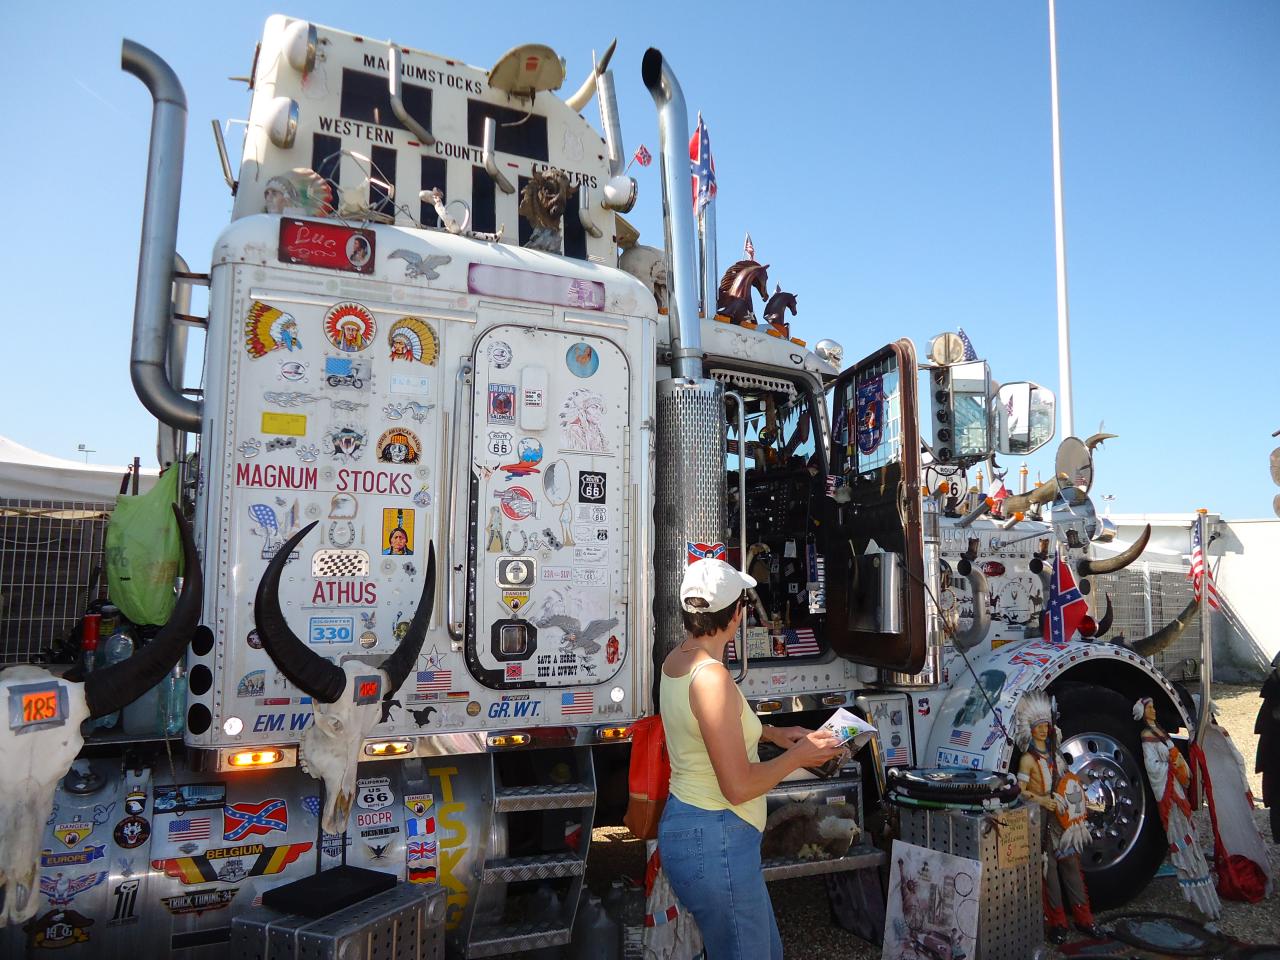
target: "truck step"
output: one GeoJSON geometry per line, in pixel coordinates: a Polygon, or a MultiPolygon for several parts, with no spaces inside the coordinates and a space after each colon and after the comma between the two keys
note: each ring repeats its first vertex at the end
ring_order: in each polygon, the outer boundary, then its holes
{"type": "Polygon", "coordinates": [[[529,856],[497,858],[486,861],[483,869],[482,882],[486,884],[495,883],[511,883],[529,880],[539,880],[582,875],[585,870],[585,861],[573,852],[562,852],[529,856]]]}
{"type": "Polygon", "coordinates": [[[885,852],[873,846],[867,845],[856,845],[851,847],[846,856],[827,860],[815,860],[772,858],[762,861],[762,867],[765,880],[770,881],[806,876],[871,868],[877,868],[888,860],[885,852]]]}
{"type": "Polygon", "coordinates": [[[590,785],[581,783],[540,786],[501,787],[496,793],[495,813],[593,807],[597,793],[590,785]]]}
{"type": "Polygon", "coordinates": [[[533,922],[487,926],[481,932],[483,938],[471,940],[467,947],[466,957],[471,958],[488,957],[567,944],[571,941],[572,929],[554,921],[533,921],[533,922]]]}

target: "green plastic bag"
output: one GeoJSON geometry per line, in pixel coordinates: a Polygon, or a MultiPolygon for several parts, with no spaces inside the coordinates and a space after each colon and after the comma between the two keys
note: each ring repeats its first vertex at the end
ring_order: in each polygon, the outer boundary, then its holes
{"type": "Polygon", "coordinates": [[[120,496],[107,526],[104,549],[109,597],[128,619],[138,625],[161,625],[167,621],[175,604],[175,577],[179,576],[183,552],[180,536],[171,506],[177,500],[179,471],[175,465],[163,472],[151,491],[139,496],[120,496]]]}

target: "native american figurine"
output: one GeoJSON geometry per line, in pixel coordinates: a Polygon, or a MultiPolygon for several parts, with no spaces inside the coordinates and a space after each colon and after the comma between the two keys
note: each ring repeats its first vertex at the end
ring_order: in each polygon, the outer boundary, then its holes
{"type": "Polygon", "coordinates": [[[1191,779],[1190,767],[1166,732],[1159,726],[1153,700],[1144,696],[1134,704],[1133,718],[1144,723],[1141,738],[1145,768],[1169,844],[1170,859],[1177,873],[1184,898],[1211,919],[1221,915],[1221,904],[1191,819],[1192,811],[1187,792],[1191,779]]]}
{"type": "Polygon", "coordinates": [[[1084,790],[1080,781],[1067,767],[1058,749],[1061,735],[1053,720],[1054,704],[1046,694],[1034,692],[1022,696],[1015,713],[1015,740],[1022,753],[1017,777],[1023,794],[1042,808],[1040,846],[1044,856],[1043,904],[1051,943],[1064,943],[1068,935],[1068,922],[1063,900],[1064,893],[1076,928],[1090,936],[1100,935],[1093,918],[1080,862],[1080,854],[1091,838],[1087,824],[1084,790]]]}
{"type": "Polygon", "coordinates": [[[562,250],[561,223],[570,199],[576,194],[578,188],[569,184],[568,177],[563,171],[551,169],[534,173],[521,193],[519,213],[528,220],[533,227],[532,237],[523,245],[529,249],[558,253],[562,250]]]}
{"type": "Polygon", "coordinates": [[[776,285],[775,293],[769,299],[764,309],[764,320],[785,337],[790,337],[789,323],[785,321],[785,314],[788,309],[793,317],[797,314],[797,298],[795,294],[782,291],[780,285],[776,285]]]}
{"type": "Polygon", "coordinates": [[[717,315],[728,316],[733,323],[754,322],[753,306],[751,294],[753,289],[758,292],[763,302],[768,297],[767,284],[768,265],[762,265],[753,260],[742,260],[735,263],[726,270],[719,284],[716,311],[717,315]]]}

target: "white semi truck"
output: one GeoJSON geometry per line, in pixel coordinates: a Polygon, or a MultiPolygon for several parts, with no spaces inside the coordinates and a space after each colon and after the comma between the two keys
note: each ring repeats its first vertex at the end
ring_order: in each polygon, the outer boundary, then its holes
{"type": "MultiPolygon", "coordinates": [[[[695,556],[722,555],[752,570],[761,586],[729,664],[758,714],[816,726],[836,706],[860,710],[878,726],[878,744],[831,781],[783,783],[778,798],[814,793],[854,801],[865,832],[846,856],[827,861],[775,856],[766,867],[772,877],[878,866],[883,860],[864,812],[878,807],[887,768],[953,766],[1006,771],[1016,760],[1010,715],[1023,692],[1048,688],[1059,698],[1066,750],[1089,789],[1095,840],[1084,861],[1095,903],[1121,902],[1151,876],[1165,845],[1140,766],[1129,704],[1149,694],[1169,729],[1192,727],[1183,698],[1140,653],[1168,636],[1123,647],[1087,637],[1054,644],[1041,638],[1040,620],[1054,545],[1083,577],[1133,559],[1090,560],[1089,445],[1067,441],[1051,488],[1009,499],[996,519],[965,471],[1040,447],[1053,435],[1052,395],[1032,383],[995,387],[986,368],[941,336],[922,365],[909,340],[877,345],[847,370],[834,340],[810,348],[775,323],[734,322],[700,307],[683,97],[671,67],[651,49],[641,70],[659,113],[665,237],[660,248],[643,246],[623,215],[635,203],[607,61],[566,99],[561,59],[545,45],[518,46],[490,69],[276,15],[254,53],[250,116],[238,171],[224,167],[234,194],[233,220],[213,243],[207,275],[188,273],[175,248],[186,104],[177,76],[156,54],[126,40],[123,66],[148,85],[155,102],[134,331],[133,384],[185,472],[197,594],[182,606],[188,698],[181,744],[140,736],[88,744],[76,772],[48,782],[49,823],[33,827],[39,883],[10,886],[4,948],[70,947],[67,954],[213,956],[226,949],[232,918],[272,887],[344,862],[446,887],[451,951],[479,957],[569,942],[594,824],[621,812],[630,723],[654,709],[655,666],[681,635],[675,595],[682,568],[695,556]],[[191,283],[209,283],[203,379],[197,398],[173,380],[191,283]],[[601,133],[581,115],[597,98],[601,133]]],[[[79,702],[79,683],[9,672],[0,683],[79,702]]],[[[89,713],[136,694],[91,678],[89,713]]],[[[57,734],[57,716],[27,733],[11,723],[6,750],[57,734]]]]}

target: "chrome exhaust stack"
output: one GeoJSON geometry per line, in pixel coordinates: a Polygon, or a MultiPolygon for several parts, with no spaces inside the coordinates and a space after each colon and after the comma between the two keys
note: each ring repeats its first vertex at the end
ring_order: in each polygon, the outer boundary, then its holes
{"type": "Polygon", "coordinates": [[[148,159],[130,365],[131,377],[136,393],[143,406],[163,424],[185,431],[199,434],[202,422],[202,402],[184,396],[171,382],[166,360],[172,306],[171,302],[182,175],[187,104],[182,85],[171,67],[151,50],[126,38],[122,45],[122,68],[142,81],[151,93],[154,105],[148,159]]]}
{"type": "MultiPolygon", "coordinates": [[[[725,556],[728,525],[725,485],[726,417],[723,385],[704,376],[698,309],[698,273],[691,204],[691,179],[687,150],[689,138],[685,101],[674,74],[658,50],[650,48],[642,58],[642,77],[658,109],[665,251],[669,285],[668,307],[672,353],[671,377],[657,383],[655,454],[654,653],[655,667],[685,636],[679,601],[679,587],[690,560],[700,556],[725,556]]],[[[661,670],[654,669],[655,703],[661,670]]],[[[742,560],[745,565],[747,549],[742,543],[742,560]]]]}

